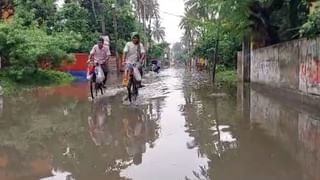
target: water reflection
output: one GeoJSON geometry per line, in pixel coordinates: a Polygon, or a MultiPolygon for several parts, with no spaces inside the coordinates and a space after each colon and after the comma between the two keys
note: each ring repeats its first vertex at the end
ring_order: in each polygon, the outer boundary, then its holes
{"type": "Polygon", "coordinates": [[[110,97],[107,101],[102,101],[92,105],[86,101],[79,101],[78,98],[49,95],[39,98],[35,98],[30,95],[23,97],[9,98],[6,102],[0,125],[1,130],[0,161],[0,180],[37,179],[99,179],[103,178],[112,179],[121,179],[119,173],[123,169],[133,164],[141,164],[143,155],[147,147],[151,148],[155,147],[154,141],[159,137],[159,122],[157,117],[160,117],[160,107],[156,107],[160,103],[155,100],[150,104],[133,108],[127,106],[121,105],[121,96],[110,97]]]}
{"type": "MultiPolygon", "coordinates": [[[[207,180],[211,179],[224,180],[234,179],[259,180],[269,179],[276,180],[313,180],[320,179],[320,115],[306,111],[301,110],[293,104],[288,104],[260,91],[240,86],[238,92],[213,89],[208,84],[207,76],[194,74],[189,74],[179,70],[168,70],[158,77],[155,84],[148,80],[153,91],[146,89],[142,90],[141,103],[134,107],[122,104],[122,94],[116,93],[104,98],[93,104],[84,98],[84,93],[64,94],[64,88],[59,88],[59,93],[48,93],[39,95],[39,92],[17,97],[7,98],[0,101],[0,179],[7,180],[59,179],[68,180],[108,179],[113,180],[128,179],[149,180],[166,179],[207,180]],[[212,93],[228,92],[227,96],[212,96],[212,93]]],[[[82,87],[78,85],[72,88],[82,87]]]]}
{"type": "Polygon", "coordinates": [[[107,149],[113,152],[108,155],[106,154],[103,155],[109,157],[113,160],[107,160],[108,163],[104,173],[108,177],[114,177],[115,174],[119,175],[122,170],[132,165],[139,165],[142,163],[143,155],[146,151],[148,145],[149,148],[154,148],[154,142],[159,136],[159,122],[157,118],[151,118],[157,116],[156,112],[161,108],[155,105],[153,101],[148,105],[134,106],[134,107],[122,105],[117,101],[122,98],[117,97],[108,101],[101,101],[95,104],[92,109],[92,113],[88,117],[89,134],[90,134],[92,140],[96,146],[101,146],[102,149],[107,149]],[[118,152],[122,153],[117,156],[118,152]]]}
{"type": "MultiPolygon", "coordinates": [[[[142,163],[142,157],[146,150],[146,144],[148,144],[150,148],[154,147],[154,142],[158,137],[158,132],[159,128],[158,124],[157,119],[151,119],[150,117],[158,116],[155,114],[153,114],[153,104],[146,105],[137,107],[127,107],[125,106],[121,107],[121,113],[112,108],[112,105],[107,103],[109,101],[101,101],[94,105],[93,109],[93,113],[88,118],[89,132],[92,139],[96,146],[109,146],[108,148],[114,149],[119,148],[126,151],[126,154],[132,162],[133,164],[138,165],[142,163]]],[[[130,163],[126,163],[124,164],[130,165],[130,163]]],[[[119,163],[119,160],[116,162],[119,163]]]]}
{"type": "Polygon", "coordinates": [[[73,175],[69,172],[65,172],[58,169],[56,170],[57,169],[52,169],[51,174],[52,172],[52,176],[44,178],[39,179],[42,180],[76,180],[71,176],[73,175]]]}
{"type": "Polygon", "coordinates": [[[4,106],[4,101],[2,96],[0,94],[0,117],[2,117],[4,106]]]}
{"type": "Polygon", "coordinates": [[[100,105],[100,104],[93,107],[93,114],[88,117],[89,132],[92,139],[95,144],[95,145],[99,146],[104,145],[109,145],[112,143],[113,139],[109,125],[108,123],[107,125],[107,118],[111,119],[110,118],[111,114],[111,111],[107,111],[107,106],[105,105],[100,105]]]}
{"type": "Polygon", "coordinates": [[[280,142],[287,153],[301,165],[302,175],[302,179],[320,179],[320,145],[319,141],[320,137],[320,114],[316,114],[299,109],[299,107],[292,104],[282,103],[278,100],[260,92],[255,90],[251,90],[251,123],[258,125],[259,128],[263,128],[269,136],[276,138],[280,142]]]}
{"type": "Polygon", "coordinates": [[[320,138],[318,132],[320,128],[319,118],[320,116],[306,112],[301,113],[295,108],[293,104],[284,104],[253,90],[242,88],[244,94],[241,95],[240,102],[232,97],[210,97],[209,94],[217,90],[206,90],[202,87],[199,89],[193,88],[185,90],[185,98],[186,104],[181,106],[180,109],[186,117],[186,122],[187,132],[193,137],[192,141],[187,143],[187,148],[198,148],[199,155],[207,157],[210,159],[208,167],[203,166],[199,166],[198,170],[193,171],[193,176],[188,176],[184,179],[280,179],[296,180],[307,179],[319,179],[319,155],[317,147],[318,144],[316,140],[320,138]]]}

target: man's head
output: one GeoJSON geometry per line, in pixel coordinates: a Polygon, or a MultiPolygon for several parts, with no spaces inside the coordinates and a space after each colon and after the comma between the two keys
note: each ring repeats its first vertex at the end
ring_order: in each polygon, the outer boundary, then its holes
{"type": "Polygon", "coordinates": [[[104,45],[104,39],[103,38],[99,38],[97,43],[100,49],[102,49],[104,45]]]}
{"type": "Polygon", "coordinates": [[[139,44],[140,42],[140,37],[138,33],[137,32],[133,32],[135,33],[132,33],[132,42],[135,44],[139,44]]]}

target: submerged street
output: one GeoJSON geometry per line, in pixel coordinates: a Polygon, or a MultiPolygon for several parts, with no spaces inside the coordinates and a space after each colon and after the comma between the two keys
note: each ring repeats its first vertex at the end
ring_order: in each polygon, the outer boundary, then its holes
{"type": "Polygon", "coordinates": [[[238,87],[223,87],[219,90],[213,90],[206,74],[171,68],[163,71],[158,75],[147,75],[145,81],[146,87],[141,90],[137,101],[132,106],[123,101],[126,91],[118,87],[116,78],[112,78],[106,95],[98,99],[95,103],[88,101],[87,84],[81,82],[70,85],[35,90],[16,97],[5,97],[0,100],[0,135],[1,140],[0,153],[0,180],[49,180],[53,179],[70,180],[117,180],[122,179],[145,180],[279,180],[320,180],[320,114],[301,110],[291,103],[284,103],[272,96],[254,89],[238,87]]]}

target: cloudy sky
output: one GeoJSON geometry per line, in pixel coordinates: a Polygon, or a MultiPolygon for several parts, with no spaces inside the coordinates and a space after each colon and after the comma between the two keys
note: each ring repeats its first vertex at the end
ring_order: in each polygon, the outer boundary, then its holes
{"type": "Polygon", "coordinates": [[[161,12],[162,24],[166,29],[166,40],[170,43],[178,42],[179,41],[181,36],[182,36],[182,30],[180,30],[179,25],[181,18],[176,16],[170,15],[169,14],[179,15],[183,15],[184,13],[184,4],[183,0],[158,0],[160,7],[161,12]]]}
{"type": "MultiPolygon", "coordinates": [[[[182,36],[182,31],[179,27],[180,17],[176,17],[183,15],[184,11],[184,4],[183,0],[158,0],[160,7],[161,16],[162,24],[166,29],[166,40],[170,43],[178,42],[179,41],[181,36],[182,36]],[[168,15],[171,14],[173,15],[168,15]],[[178,16],[173,16],[176,15],[178,16]]],[[[57,0],[58,4],[61,6],[64,1],[65,0],[57,0]]]]}

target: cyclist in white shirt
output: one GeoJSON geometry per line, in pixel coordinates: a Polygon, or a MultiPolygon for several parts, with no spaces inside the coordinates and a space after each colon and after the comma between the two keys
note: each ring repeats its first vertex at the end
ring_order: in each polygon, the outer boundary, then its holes
{"type": "MultiPolygon", "coordinates": [[[[126,72],[127,74],[127,69],[131,67],[135,64],[137,65],[142,77],[142,69],[141,65],[144,64],[145,60],[145,53],[146,53],[143,45],[140,41],[140,37],[138,33],[134,32],[136,33],[132,33],[132,41],[127,43],[123,51],[123,58],[126,64],[126,72]]],[[[140,83],[140,87],[142,87],[141,82],[140,83]]]]}

